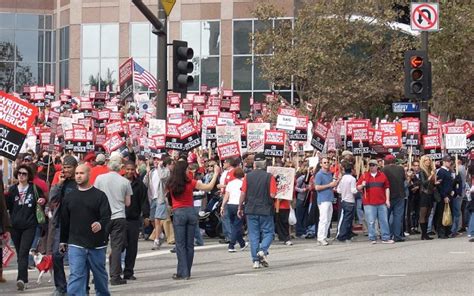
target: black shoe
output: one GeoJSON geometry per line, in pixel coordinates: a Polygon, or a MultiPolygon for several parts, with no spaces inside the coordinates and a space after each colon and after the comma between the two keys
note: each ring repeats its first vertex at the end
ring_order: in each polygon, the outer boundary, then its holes
{"type": "Polygon", "coordinates": [[[395,242],[404,242],[407,240],[403,239],[394,239],[395,242]]]}
{"type": "Polygon", "coordinates": [[[219,242],[221,244],[229,244],[230,241],[226,239],[220,239],[219,242]]]}
{"type": "Polygon", "coordinates": [[[426,234],[430,235],[435,235],[437,234],[433,231],[431,231],[426,234]]]}
{"type": "Polygon", "coordinates": [[[447,239],[450,237],[446,236],[438,236],[439,239],[447,239]]]}
{"type": "Polygon", "coordinates": [[[350,236],[351,235],[352,237],[356,237],[359,235],[357,233],[351,232],[350,236]]]}
{"type": "Polygon", "coordinates": [[[422,236],[421,239],[422,240],[433,240],[433,238],[427,235],[426,236],[422,236]]]}
{"type": "Polygon", "coordinates": [[[133,275],[130,276],[124,276],[124,279],[127,280],[133,280],[134,281],[138,279],[133,275]]]}
{"type": "Polygon", "coordinates": [[[463,227],[464,228],[459,229],[458,233],[459,231],[459,233],[463,233],[467,231],[467,229],[463,227]]]}
{"type": "Polygon", "coordinates": [[[110,284],[113,286],[119,285],[123,285],[127,283],[127,281],[126,280],[121,278],[116,278],[118,279],[112,279],[110,280],[110,284]]]}
{"type": "Polygon", "coordinates": [[[171,249],[170,250],[171,253],[176,253],[176,248],[173,248],[171,249]]]}
{"type": "Polygon", "coordinates": [[[191,278],[189,277],[183,277],[176,274],[173,274],[172,279],[175,280],[188,280],[191,278]]]}

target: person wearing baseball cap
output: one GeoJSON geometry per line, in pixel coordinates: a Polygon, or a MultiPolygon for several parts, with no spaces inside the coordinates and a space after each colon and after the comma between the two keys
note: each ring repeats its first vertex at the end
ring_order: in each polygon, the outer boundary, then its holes
{"type": "Polygon", "coordinates": [[[435,214],[436,220],[436,229],[438,234],[438,238],[443,239],[448,239],[451,233],[451,226],[443,226],[442,222],[443,212],[447,203],[452,210],[454,196],[452,194],[454,186],[454,174],[452,170],[453,161],[450,155],[445,155],[442,159],[442,164],[441,168],[437,171],[437,179],[440,183],[437,187],[442,200],[436,204],[436,210],[435,214]]]}
{"type": "Polygon", "coordinates": [[[109,172],[110,171],[108,167],[105,163],[106,163],[106,157],[104,154],[100,153],[95,157],[95,161],[96,165],[95,166],[91,168],[90,175],[90,183],[93,184],[98,176],[109,172]]]}
{"type": "Polygon", "coordinates": [[[368,229],[368,235],[372,245],[377,243],[375,224],[378,219],[382,239],[382,243],[387,244],[393,244],[394,242],[390,237],[390,229],[388,221],[388,209],[390,206],[390,185],[387,178],[383,172],[379,171],[377,160],[373,159],[369,161],[369,171],[365,172],[359,179],[357,183],[357,188],[363,195],[362,201],[366,218],[368,229]]]}

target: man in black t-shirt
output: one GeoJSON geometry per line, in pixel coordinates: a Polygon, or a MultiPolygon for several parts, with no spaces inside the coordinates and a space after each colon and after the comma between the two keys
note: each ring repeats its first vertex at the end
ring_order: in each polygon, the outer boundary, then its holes
{"type": "Polygon", "coordinates": [[[86,165],[82,164],[75,169],[75,180],[79,188],[72,192],[65,197],[62,205],[61,220],[60,252],[64,253],[68,249],[69,257],[70,275],[67,288],[67,293],[71,295],[86,295],[88,268],[92,271],[94,278],[94,286],[98,295],[110,295],[108,288],[108,276],[105,268],[106,258],[107,236],[106,229],[111,217],[111,212],[108,200],[105,193],[94,187],[89,182],[90,168],[86,165]]]}

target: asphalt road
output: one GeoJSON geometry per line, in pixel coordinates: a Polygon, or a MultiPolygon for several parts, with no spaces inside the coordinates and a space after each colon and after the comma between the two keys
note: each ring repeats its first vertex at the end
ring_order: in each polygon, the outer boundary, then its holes
{"type": "MultiPolygon", "coordinates": [[[[187,281],[173,281],[170,276],[176,271],[176,256],[169,252],[170,246],[165,246],[159,251],[151,251],[151,241],[140,241],[140,250],[135,269],[137,281],[130,281],[127,285],[111,287],[111,295],[302,295],[474,295],[474,243],[469,243],[465,235],[454,239],[426,241],[419,240],[419,236],[411,236],[406,242],[389,245],[371,245],[366,241],[368,237],[360,236],[351,244],[334,243],[325,247],[317,246],[315,240],[294,240],[294,246],[285,246],[275,240],[271,248],[269,257],[270,267],[253,271],[249,251],[228,253],[226,245],[222,245],[212,239],[205,240],[206,246],[196,248],[195,258],[191,279],[187,281]]],[[[35,283],[38,273],[35,269],[29,272],[31,287],[21,295],[51,295],[54,286],[47,282],[49,275],[43,277],[43,283],[40,287],[35,283]]],[[[0,295],[17,295],[15,282],[17,269],[13,265],[4,271],[8,282],[0,285],[0,295]]]]}

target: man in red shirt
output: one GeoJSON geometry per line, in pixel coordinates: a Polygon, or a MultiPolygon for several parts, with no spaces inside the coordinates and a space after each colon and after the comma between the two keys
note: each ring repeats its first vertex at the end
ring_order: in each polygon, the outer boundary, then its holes
{"type": "Polygon", "coordinates": [[[369,171],[364,173],[359,179],[357,183],[357,189],[362,192],[363,197],[362,200],[368,226],[368,236],[372,244],[377,244],[375,223],[378,218],[382,239],[382,243],[389,244],[395,243],[390,238],[390,230],[388,220],[388,209],[390,206],[390,184],[385,174],[378,170],[378,164],[376,160],[369,160],[369,171]]]}
{"type": "Polygon", "coordinates": [[[105,165],[106,158],[104,154],[98,154],[95,160],[96,164],[96,166],[92,167],[90,171],[90,183],[93,184],[98,176],[109,172],[110,171],[106,164],[105,165]]]}

